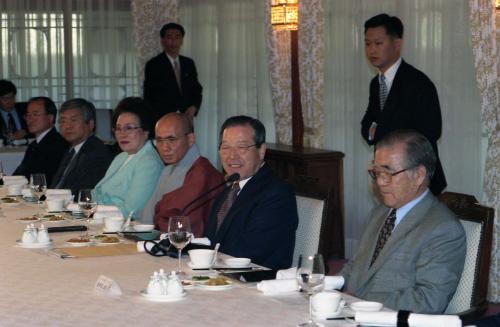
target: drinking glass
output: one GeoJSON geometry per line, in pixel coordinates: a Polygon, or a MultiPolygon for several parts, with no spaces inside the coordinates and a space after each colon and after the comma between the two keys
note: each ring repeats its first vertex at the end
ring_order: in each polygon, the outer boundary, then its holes
{"type": "Polygon", "coordinates": [[[183,271],[181,269],[181,260],[182,250],[191,240],[193,236],[191,229],[189,217],[185,216],[175,216],[170,218],[168,228],[168,237],[171,244],[175,246],[178,250],[178,268],[177,273],[182,275],[183,271]]]}
{"type": "Polygon", "coordinates": [[[38,206],[42,203],[40,199],[45,194],[47,187],[46,179],[45,174],[31,174],[30,179],[30,188],[33,194],[37,199],[38,206]]]}
{"type": "Polygon", "coordinates": [[[87,230],[83,237],[89,238],[91,234],[89,234],[91,218],[93,214],[97,208],[97,203],[94,198],[92,193],[92,189],[81,189],[78,196],[78,205],[81,210],[84,214],[87,227],[87,230]]]}
{"type": "Polygon", "coordinates": [[[325,268],[323,258],[321,254],[316,254],[314,255],[301,255],[299,258],[296,277],[300,286],[303,291],[307,292],[309,300],[309,319],[307,322],[301,323],[298,326],[302,327],[324,326],[314,322],[312,316],[312,311],[311,296],[322,289],[325,275],[325,268]]]}

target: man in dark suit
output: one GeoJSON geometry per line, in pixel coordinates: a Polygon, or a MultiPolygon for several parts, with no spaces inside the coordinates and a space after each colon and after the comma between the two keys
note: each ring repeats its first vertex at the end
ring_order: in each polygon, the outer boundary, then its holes
{"type": "Polygon", "coordinates": [[[365,140],[371,145],[375,144],[389,132],[399,129],[412,129],[418,131],[429,139],[438,159],[435,173],[430,186],[431,191],[436,195],[440,194],[447,185],[443,170],[439,160],[437,142],[441,135],[442,125],[440,106],[437,91],[432,81],[423,73],[405,62],[401,57],[403,30],[402,22],[396,17],[381,14],[371,18],[365,22],[365,53],[371,64],[379,70],[379,74],[371,80],[370,87],[369,104],[361,123],[361,133],[365,140]]]}
{"type": "Polygon", "coordinates": [[[57,109],[55,104],[50,98],[44,97],[36,97],[29,100],[25,117],[27,123],[28,131],[37,138],[27,148],[24,158],[13,174],[14,175],[24,175],[29,179],[31,174],[36,173],[44,173],[49,186],[61,160],[68,147],[68,144],[57,131],[54,126],[57,114],[57,109]]]}
{"type": "Polygon", "coordinates": [[[17,89],[11,81],[5,80],[0,80],[0,131],[5,143],[7,143],[7,137],[16,140],[25,138],[27,135],[26,121],[24,119],[26,109],[26,105],[18,105],[16,102],[17,89]]]}
{"type": "Polygon", "coordinates": [[[373,163],[369,173],[378,189],[382,203],[373,210],[358,245],[358,250],[353,259],[348,262],[340,273],[345,278],[345,291],[359,298],[381,302],[386,306],[395,310],[408,310],[417,313],[443,313],[456,290],[462,273],[466,251],[466,239],[464,230],[456,216],[429,191],[428,186],[434,170],[436,158],[430,142],[422,135],[414,131],[394,131],[382,138],[376,146],[373,163]]]}
{"type": "Polygon", "coordinates": [[[290,267],[295,244],[295,235],[298,224],[298,217],[295,196],[291,188],[278,178],[264,162],[266,148],[265,139],[265,128],[259,120],[244,116],[235,116],[226,120],[221,128],[219,153],[221,162],[225,171],[229,176],[237,172],[241,178],[217,197],[211,210],[205,231],[205,235],[211,240],[212,244],[220,243],[220,250],[224,253],[237,257],[249,257],[253,262],[275,270],[290,267]]]}
{"type": "Polygon", "coordinates": [[[185,33],[184,29],[181,25],[174,23],[170,23],[163,26],[160,32],[162,46],[164,51],[147,62],[145,68],[144,91],[144,98],[151,106],[156,116],[157,120],[167,113],[172,112],[180,112],[184,113],[192,120],[197,113],[200,107],[202,99],[202,87],[198,80],[197,72],[194,61],[190,58],[179,55],[185,33]]]}
{"type": "Polygon", "coordinates": [[[80,189],[89,188],[93,188],[104,175],[113,158],[112,155],[100,139],[93,135],[95,128],[95,119],[96,115],[94,105],[86,100],[77,98],[64,102],[60,109],[60,131],[63,137],[70,145],[70,147],[62,159],[51,185],[51,188],[56,188],[71,189],[73,194],[77,194],[80,189]]]}

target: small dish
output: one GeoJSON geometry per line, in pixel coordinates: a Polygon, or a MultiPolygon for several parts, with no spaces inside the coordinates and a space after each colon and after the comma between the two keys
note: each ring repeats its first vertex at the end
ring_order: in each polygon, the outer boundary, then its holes
{"type": "Polygon", "coordinates": [[[361,312],[374,312],[379,311],[383,308],[383,304],[378,302],[368,301],[358,301],[349,304],[349,308],[356,312],[360,311],[361,312]]]}
{"type": "Polygon", "coordinates": [[[226,258],[228,259],[224,259],[224,263],[228,266],[234,268],[242,268],[246,267],[251,263],[251,259],[247,258],[226,258]]]}
{"type": "Polygon", "coordinates": [[[24,223],[31,223],[39,221],[40,219],[39,217],[31,216],[27,217],[18,218],[17,221],[24,223]]]}
{"type": "Polygon", "coordinates": [[[155,302],[173,302],[182,300],[186,295],[186,291],[180,294],[170,295],[152,295],[147,293],[146,290],[142,290],[140,293],[142,296],[148,300],[155,302]]]}
{"type": "Polygon", "coordinates": [[[154,225],[152,224],[135,224],[137,225],[133,225],[133,229],[138,232],[148,232],[153,231],[154,227],[154,225]]]}
{"type": "Polygon", "coordinates": [[[16,242],[17,246],[24,248],[32,248],[34,249],[39,248],[43,248],[51,246],[53,243],[52,241],[43,243],[25,243],[20,240],[17,240],[16,242]]]}
{"type": "Polygon", "coordinates": [[[89,239],[76,238],[72,238],[68,240],[65,243],[75,247],[80,247],[92,245],[94,243],[89,239]]]}
{"type": "Polygon", "coordinates": [[[215,277],[217,278],[212,278],[207,281],[206,282],[197,284],[200,288],[207,290],[214,291],[220,291],[229,289],[233,287],[235,287],[234,286],[233,282],[224,278],[220,278],[215,277]],[[224,280],[226,284],[222,285],[213,285],[207,284],[216,279],[222,279],[224,280]]]}
{"type": "Polygon", "coordinates": [[[207,269],[207,270],[211,268],[211,265],[207,266],[201,266],[193,264],[191,261],[186,264],[192,269],[207,269]]]}

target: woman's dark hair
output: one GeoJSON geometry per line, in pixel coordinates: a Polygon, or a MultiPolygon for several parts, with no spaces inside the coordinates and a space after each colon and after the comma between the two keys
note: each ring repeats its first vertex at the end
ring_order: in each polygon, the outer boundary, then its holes
{"type": "Polygon", "coordinates": [[[137,116],[139,120],[140,126],[143,130],[149,132],[149,138],[152,138],[154,134],[153,132],[153,128],[154,121],[149,107],[143,99],[139,97],[126,97],[119,102],[114,111],[112,119],[112,124],[113,128],[116,127],[117,120],[120,115],[124,113],[129,113],[133,114],[137,116]]]}

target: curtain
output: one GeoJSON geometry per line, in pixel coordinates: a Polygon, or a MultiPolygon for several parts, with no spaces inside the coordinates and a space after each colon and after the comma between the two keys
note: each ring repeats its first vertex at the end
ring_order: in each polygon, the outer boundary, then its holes
{"type": "Polygon", "coordinates": [[[477,84],[481,95],[481,103],[482,121],[488,137],[488,143],[483,192],[484,204],[495,209],[495,220],[493,230],[493,241],[490,271],[489,299],[494,302],[500,302],[500,224],[499,220],[500,202],[500,131],[499,88],[500,84],[499,77],[498,43],[499,39],[500,20],[494,13],[494,0],[470,0],[469,3],[471,12],[470,17],[472,41],[475,62],[477,84]]]}
{"type": "Polygon", "coordinates": [[[230,116],[243,114],[258,118],[263,122],[266,128],[266,140],[273,143],[275,139],[274,119],[269,88],[269,77],[265,45],[266,25],[265,11],[266,2],[258,0],[234,0],[230,1],[216,0],[197,1],[193,0],[184,0],[179,2],[179,21],[187,29],[181,53],[193,58],[197,67],[199,79],[203,87],[203,99],[200,112],[194,121],[197,143],[203,155],[207,157],[215,164],[218,159],[218,138],[219,128],[224,120],[230,116]]]}
{"type": "Polygon", "coordinates": [[[132,43],[128,42],[132,31],[130,24],[131,17],[129,0],[108,1],[104,0],[80,1],[45,0],[34,1],[24,0],[0,0],[1,13],[0,40],[2,46],[0,52],[0,73],[2,77],[13,81],[18,86],[18,101],[25,101],[34,96],[49,96],[58,104],[72,97],[83,97],[94,103],[97,108],[110,108],[126,94],[134,94],[138,92],[136,74],[135,56],[132,43]]]}
{"type": "Polygon", "coordinates": [[[324,144],[324,54],[324,25],[325,19],[323,7],[323,0],[312,0],[305,2],[303,1],[299,2],[299,60],[300,82],[302,112],[304,124],[304,146],[318,148],[323,148],[324,144]]]}
{"type": "Polygon", "coordinates": [[[443,119],[443,133],[438,143],[441,159],[448,182],[447,190],[471,194],[480,199],[482,184],[482,148],[479,95],[476,86],[469,29],[469,8],[466,0],[382,0],[378,1],[360,0],[324,0],[325,14],[325,118],[325,143],[327,148],[345,152],[344,170],[346,255],[350,257],[356,248],[369,212],[375,204],[369,190],[369,179],[366,172],[373,150],[368,147],[360,135],[360,122],[368,104],[369,82],[376,73],[364,56],[364,23],[368,18],[383,12],[398,16],[403,21],[405,28],[402,57],[408,62],[425,72],[435,84],[439,95],[443,119]]]}
{"type": "Polygon", "coordinates": [[[136,49],[138,76],[138,81],[142,88],[144,77],[144,69],[147,61],[162,51],[159,32],[162,26],[168,22],[178,22],[178,0],[129,0],[131,3],[131,10],[133,19],[134,33],[134,48],[136,49]]]}

